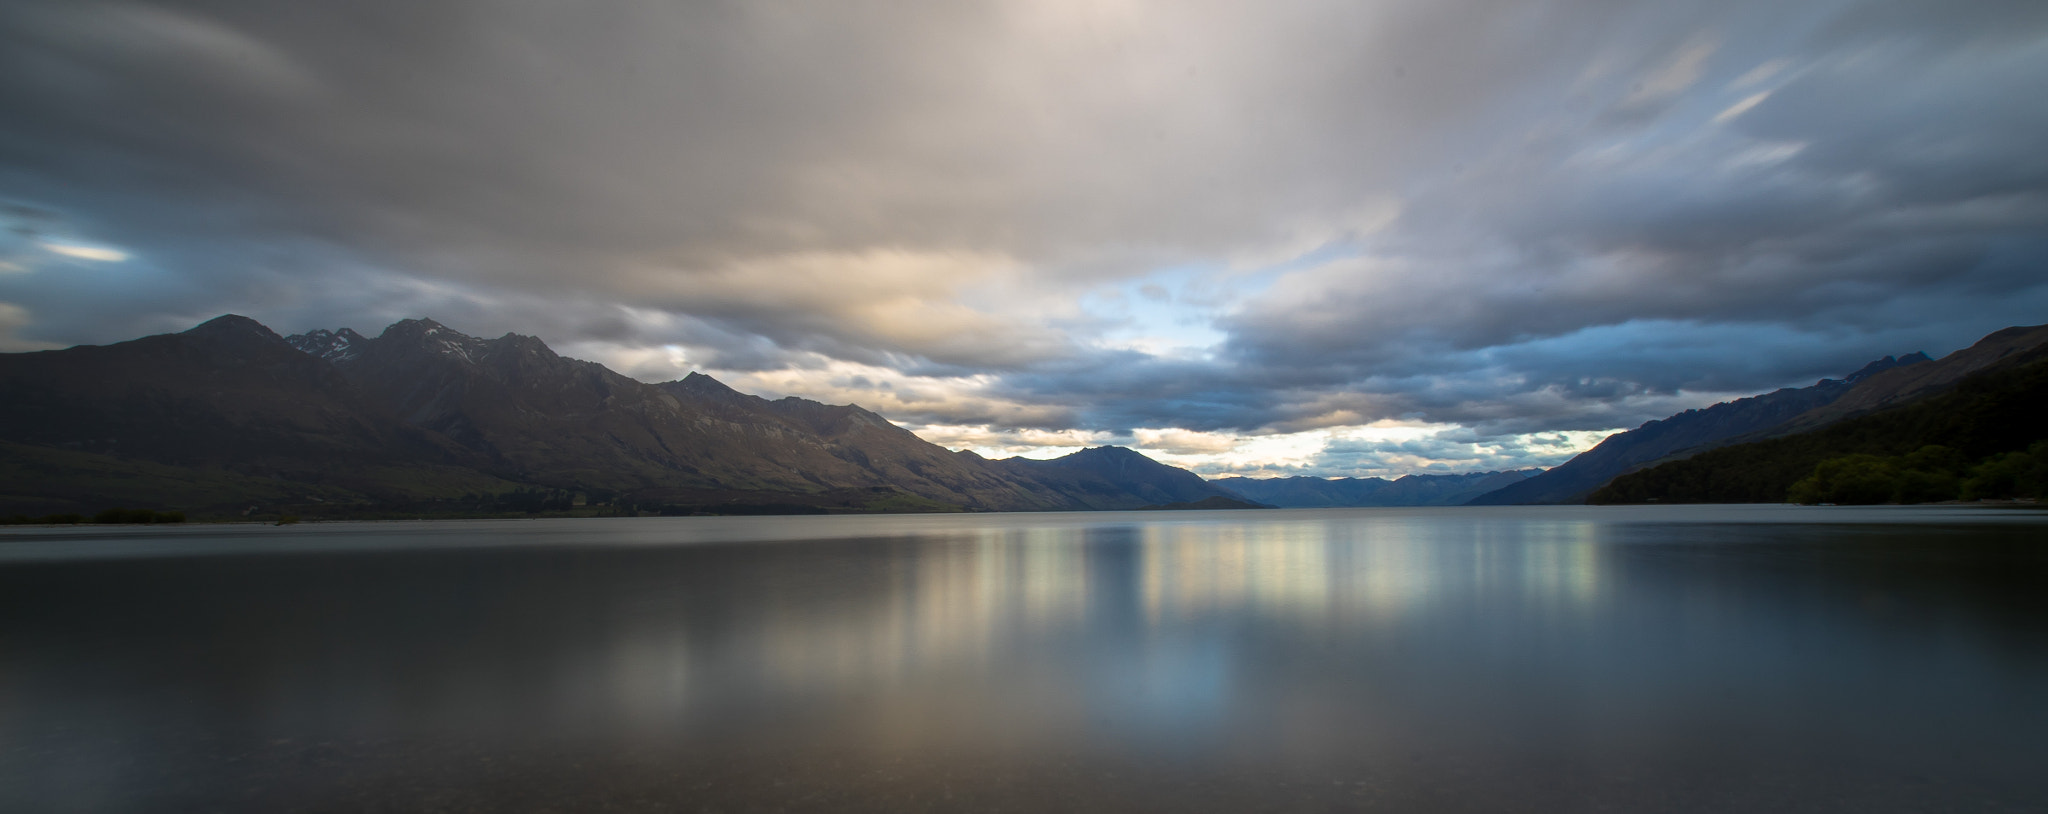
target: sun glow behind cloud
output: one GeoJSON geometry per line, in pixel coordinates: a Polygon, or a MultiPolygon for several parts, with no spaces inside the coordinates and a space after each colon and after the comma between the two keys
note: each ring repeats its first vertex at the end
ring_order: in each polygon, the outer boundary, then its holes
{"type": "Polygon", "coordinates": [[[1544,465],[1613,428],[1852,370],[1883,354],[1944,351],[2048,310],[2048,184],[2039,159],[2048,110],[2032,102],[2048,70],[2048,15],[2037,4],[1874,0],[1802,5],[1694,1],[1633,8],[1566,0],[1531,13],[1510,3],[1119,3],[821,4],[796,15],[772,5],[597,3],[568,19],[550,3],[443,4],[429,27],[411,1],[363,0],[341,7],[25,0],[0,6],[0,118],[9,142],[0,212],[0,293],[13,346],[117,341],[235,311],[289,332],[431,317],[477,336],[517,331],[650,382],[703,370],[745,392],[861,404],[953,447],[1036,456],[1119,442],[1210,472],[1357,474],[1544,465]]]}
{"type": "Polygon", "coordinates": [[[1173,428],[1139,428],[1127,434],[1065,430],[1003,430],[984,425],[906,425],[925,440],[953,449],[966,449],[988,458],[1021,457],[1049,459],[1090,447],[1114,444],[1134,448],[1157,460],[1210,477],[1227,476],[1262,477],[1314,476],[1376,477],[1393,478],[1416,473],[1440,474],[1552,467],[1593,446],[1617,430],[1518,434],[1482,439],[1455,425],[1422,425],[1382,422],[1371,425],[1286,433],[1252,434],[1197,432],[1173,428]]]}

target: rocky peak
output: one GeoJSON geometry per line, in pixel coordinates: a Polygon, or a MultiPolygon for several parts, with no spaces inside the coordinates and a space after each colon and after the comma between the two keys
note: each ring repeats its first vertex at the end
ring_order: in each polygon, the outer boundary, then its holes
{"type": "Polygon", "coordinates": [[[360,354],[369,340],[351,329],[344,327],[334,331],[319,329],[302,334],[296,334],[285,338],[286,342],[301,351],[330,362],[339,363],[350,361],[360,354]]]}
{"type": "Polygon", "coordinates": [[[1923,352],[1916,352],[1900,357],[1886,356],[1879,360],[1874,361],[1846,377],[1844,381],[1848,384],[1853,385],[1873,375],[1895,368],[1930,361],[1930,357],[1923,352]]]}
{"type": "Polygon", "coordinates": [[[557,354],[543,341],[537,337],[510,333],[486,343],[496,349],[510,350],[525,355],[547,358],[559,358],[557,354]]]}
{"type": "Polygon", "coordinates": [[[376,341],[380,344],[414,348],[473,363],[485,348],[485,342],[449,328],[430,319],[420,318],[399,321],[386,328],[376,341]]]}

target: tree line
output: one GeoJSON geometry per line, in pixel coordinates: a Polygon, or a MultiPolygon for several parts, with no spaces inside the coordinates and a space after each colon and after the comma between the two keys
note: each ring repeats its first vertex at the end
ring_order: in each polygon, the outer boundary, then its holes
{"type": "Polygon", "coordinates": [[[1972,465],[1958,450],[1931,444],[1904,456],[1851,455],[1828,459],[1817,465],[1813,473],[1789,487],[1787,499],[1794,503],[1860,505],[1891,503],[1907,504],[1962,500],[2041,498],[2048,483],[2048,441],[2042,441],[2025,450],[1996,454],[1972,465]]]}

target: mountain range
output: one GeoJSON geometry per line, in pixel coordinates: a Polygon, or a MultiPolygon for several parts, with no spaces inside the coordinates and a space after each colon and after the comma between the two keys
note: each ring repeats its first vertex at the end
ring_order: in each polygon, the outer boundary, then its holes
{"type": "Polygon", "coordinates": [[[1456,474],[1414,474],[1391,480],[1380,478],[1321,478],[1302,476],[1278,478],[1226,477],[1210,482],[1248,500],[1281,508],[1436,506],[1462,505],[1480,496],[1539,475],[1542,469],[1456,474]]]}
{"type": "Polygon", "coordinates": [[[1195,475],[1115,446],[1091,449],[1053,460],[991,459],[937,447],[862,407],[744,395],[701,373],[658,385],[639,382],[594,363],[561,357],[534,336],[476,339],[424,318],[396,322],[373,339],[346,329],[282,337],[254,320],[228,314],[186,331],[114,344],[0,356],[0,514],[87,511],[107,506],[184,509],[199,514],[359,516],[495,512],[511,507],[605,505],[632,511],[694,512],[1128,509],[1233,497],[1195,475]]]}
{"type": "MultiPolygon", "coordinates": [[[[663,383],[643,383],[591,362],[565,358],[531,336],[471,337],[425,318],[399,321],[372,338],[345,328],[281,336],[252,319],[227,314],[186,331],[106,345],[0,356],[0,516],[129,509],[187,511],[198,517],[303,515],[319,517],[470,516],[553,510],[617,513],[1116,510],[1146,508],[1424,506],[1579,502],[1620,476],[1673,465],[1710,451],[1820,433],[1935,403],[1960,387],[2035,361],[2048,341],[2048,326],[2007,329],[1937,361],[1918,353],[1878,360],[1847,376],[1680,413],[1613,436],[1553,469],[1379,478],[1204,479],[1122,447],[1097,447],[1054,459],[992,459],[939,447],[861,407],[745,395],[702,373],[663,383]]],[[[1945,411],[1987,417],[1951,433],[1972,450],[2027,435],[2029,408],[1985,397],[1945,411]]],[[[1775,493],[1828,445],[1794,443],[1757,494],[1775,493]]],[[[1919,418],[1898,437],[1947,439],[1919,418]]],[[[1647,501],[1660,492],[1641,484],[1675,482],[1662,475],[1624,491],[1647,501]]],[[[1706,461],[1750,460],[1732,452],[1706,461]]]]}

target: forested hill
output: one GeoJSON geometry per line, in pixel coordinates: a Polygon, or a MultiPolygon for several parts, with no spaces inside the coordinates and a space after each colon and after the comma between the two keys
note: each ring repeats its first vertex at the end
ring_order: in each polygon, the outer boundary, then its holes
{"type": "Polygon", "coordinates": [[[1835,502],[1916,502],[1932,499],[2026,496],[2036,487],[2015,486],[2041,465],[2028,450],[2048,437],[2048,345],[2012,355],[1960,381],[1947,393],[1842,421],[1810,432],[1721,448],[1618,477],[1588,498],[1591,503],[1697,502],[1785,502],[1800,485],[1805,499],[1835,502]],[[1833,501],[1837,492],[1858,498],[1833,501]]]}

